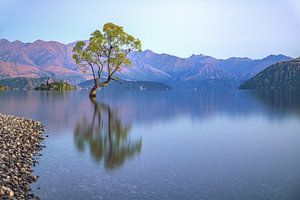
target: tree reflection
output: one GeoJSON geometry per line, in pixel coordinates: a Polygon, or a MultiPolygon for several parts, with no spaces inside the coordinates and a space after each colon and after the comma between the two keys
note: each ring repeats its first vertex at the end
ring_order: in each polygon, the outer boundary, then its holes
{"type": "Polygon", "coordinates": [[[74,132],[74,139],[76,146],[79,151],[83,151],[87,148],[89,148],[91,154],[95,161],[99,162],[99,161],[103,160],[105,168],[108,170],[111,170],[117,167],[122,165],[127,159],[131,158],[140,153],[142,145],[142,140],[140,139],[133,142],[130,140],[129,136],[131,128],[131,125],[127,123],[123,123],[117,111],[111,109],[108,105],[91,100],[94,107],[94,112],[91,120],[85,117],[77,123],[74,132]]]}

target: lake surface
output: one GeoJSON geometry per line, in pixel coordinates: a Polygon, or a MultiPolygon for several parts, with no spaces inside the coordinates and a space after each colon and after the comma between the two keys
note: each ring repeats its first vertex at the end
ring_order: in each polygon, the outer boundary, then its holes
{"type": "Polygon", "coordinates": [[[300,199],[300,95],[275,93],[268,94],[242,91],[229,91],[225,92],[183,91],[100,91],[96,103],[89,100],[87,91],[61,93],[57,92],[17,91],[0,92],[0,113],[11,114],[35,119],[43,122],[49,136],[45,141],[45,146],[34,173],[41,177],[32,186],[35,193],[43,199],[57,200],[62,199],[119,199],[141,200],[166,199],[224,199],[228,200],[241,199],[300,199]]]}

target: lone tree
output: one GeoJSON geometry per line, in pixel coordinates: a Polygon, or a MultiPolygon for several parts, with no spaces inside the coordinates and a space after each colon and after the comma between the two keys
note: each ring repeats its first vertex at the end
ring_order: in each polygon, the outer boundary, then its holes
{"type": "Polygon", "coordinates": [[[97,90],[101,87],[107,86],[111,80],[118,81],[114,74],[117,72],[121,72],[122,69],[131,65],[131,61],[126,57],[131,51],[136,50],[141,51],[141,42],[140,40],[125,32],[122,27],[112,23],[106,23],[103,27],[102,32],[97,30],[92,33],[87,45],[84,41],[78,41],[73,49],[73,57],[76,62],[82,69],[85,74],[88,68],[90,68],[93,76],[94,85],[89,94],[90,98],[95,98],[97,90]]]}

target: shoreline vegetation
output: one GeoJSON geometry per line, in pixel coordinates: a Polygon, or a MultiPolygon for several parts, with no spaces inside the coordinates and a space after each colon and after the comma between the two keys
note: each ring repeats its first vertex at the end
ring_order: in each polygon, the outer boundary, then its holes
{"type": "MultiPolygon", "coordinates": [[[[76,84],[71,83],[66,80],[60,80],[52,78],[47,77],[39,78],[34,78],[16,77],[12,78],[4,79],[0,80],[0,85],[4,87],[9,90],[26,91],[36,90],[37,91],[63,91],[86,90],[90,90],[94,85],[94,79],[84,81],[76,84]]],[[[164,83],[153,81],[145,81],[127,80],[119,79],[116,83],[116,81],[111,82],[106,88],[110,90],[118,89],[125,90],[170,90],[174,88],[169,85],[164,83]]],[[[1,92],[1,87],[0,90],[1,92]]]]}
{"type": "Polygon", "coordinates": [[[32,175],[33,168],[37,162],[37,157],[41,155],[40,152],[44,146],[41,142],[45,139],[43,134],[44,130],[41,122],[19,117],[8,115],[0,114],[0,188],[0,199],[40,199],[33,194],[31,189],[30,184],[38,180],[38,176],[32,175]]]}
{"type": "Polygon", "coordinates": [[[34,90],[52,91],[66,91],[75,90],[77,89],[76,86],[71,85],[66,82],[62,81],[56,81],[58,82],[54,82],[48,83],[49,82],[43,83],[38,87],[37,86],[34,90]]]}
{"type": "Polygon", "coordinates": [[[1,92],[1,88],[4,90],[46,90],[50,91],[51,90],[60,91],[75,90],[80,89],[75,85],[70,83],[66,80],[61,80],[54,78],[48,77],[36,78],[16,77],[14,78],[0,79],[0,90],[1,92]]]}
{"type": "Polygon", "coordinates": [[[12,88],[8,88],[10,87],[0,85],[0,91],[12,90],[10,89],[12,88]]]}

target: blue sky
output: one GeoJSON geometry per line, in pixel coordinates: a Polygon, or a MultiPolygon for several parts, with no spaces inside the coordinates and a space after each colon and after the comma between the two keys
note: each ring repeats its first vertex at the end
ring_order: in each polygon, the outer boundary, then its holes
{"type": "Polygon", "coordinates": [[[67,43],[82,39],[88,39],[90,33],[96,29],[101,29],[105,22],[114,22],[124,27],[126,31],[141,39],[144,49],[150,49],[159,53],[167,53],[183,57],[187,57],[193,54],[205,54],[220,58],[226,58],[235,56],[259,58],[272,54],[284,54],[295,57],[300,56],[300,0],[175,0],[171,1],[165,0],[109,0],[105,1],[99,0],[0,0],[0,38],[5,38],[11,40],[20,40],[26,42],[31,42],[38,39],[59,41],[63,43],[67,43]]]}

